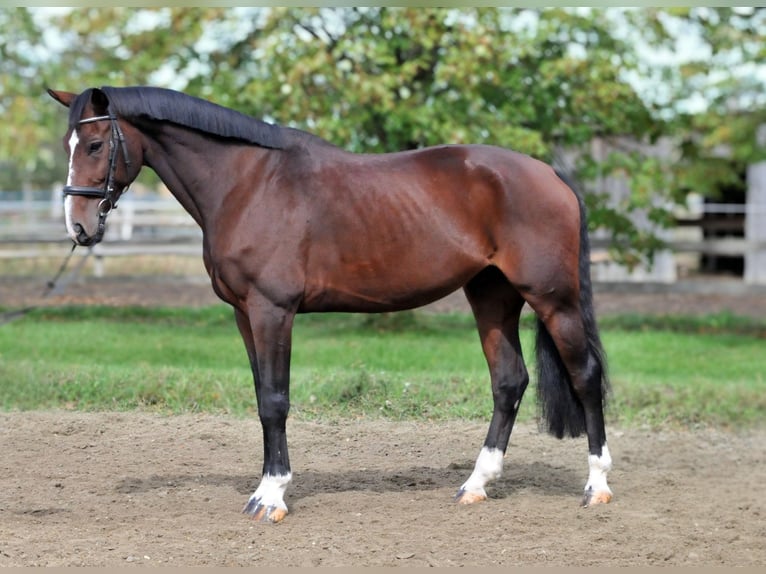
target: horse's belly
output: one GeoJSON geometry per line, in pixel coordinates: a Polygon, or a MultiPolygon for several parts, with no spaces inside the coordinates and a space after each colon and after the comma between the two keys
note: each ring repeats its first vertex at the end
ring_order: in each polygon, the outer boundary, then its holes
{"type": "Polygon", "coordinates": [[[346,312],[388,312],[416,308],[437,300],[459,289],[479,271],[483,265],[451,265],[447,268],[436,266],[429,267],[422,265],[417,268],[408,268],[393,261],[388,269],[375,274],[348,272],[328,274],[308,282],[304,294],[303,303],[299,310],[303,312],[341,311],[346,312]]]}
{"type": "Polygon", "coordinates": [[[412,291],[405,293],[369,293],[338,289],[326,289],[316,294],[307,296],[299,308],[299,312],[352,312],[369,313],[398,311],[420,307],[450,294],[461,286],[461,284],[434,290],[412,291]]]}

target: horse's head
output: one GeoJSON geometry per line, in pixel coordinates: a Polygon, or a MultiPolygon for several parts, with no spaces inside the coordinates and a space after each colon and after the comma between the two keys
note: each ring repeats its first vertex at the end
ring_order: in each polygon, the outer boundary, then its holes
{"type": "Polygon", "coordinates": [[[103,238],[106,217],[141,169],[143,158],[140,139],[135,128],[117,118],[105,92],[96,88],[79,94],[48,90],[49,95],[70,109],[69,127],[64,139],[64,147],[69,156],[69,168],[67,182],[64,188],[66,229],[70,237],[78,244],[87,246],[97,243],[103,238]]]}

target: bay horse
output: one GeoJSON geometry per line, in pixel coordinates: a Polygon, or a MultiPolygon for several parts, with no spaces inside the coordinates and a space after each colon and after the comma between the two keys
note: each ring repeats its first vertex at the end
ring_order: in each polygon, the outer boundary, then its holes
{"type": "Polygon", "coordinates": [[[525,301],[536,314],[537,393],[548,432],[559,438],[587,434],[589,472],[582,505],[610,502],[612,495],[606,479],[612,460],[607,446],[603,409],[608,386],[605,359],[594,316],[585,208],[581,197],[552,167],[527,155],[488,145],[447,145],[387,154],[353,154],[307,132],[272,124],[180,92],[151,87],[101,87],[75,93],[47,90],[51,96],[70,110],[64,146],[69,158],[68,180],[63,190],[67,233],[76,244],[90,246],[102,240],[107,215],[144,165],[152,169],[203,230],[203,260],[216,295],[232,306],[252,370],[263,439],[263,467],[261,481],[242,511],[263,522],[280,522],[289,512],[283,496],[292,477],[286,432],[288,414],[292,325],[297,313],[338,311],[372,313],[418,308],[462,287],[472,309],[489,371],[494,406],[489,428],[471,474],[458,490],[454,500],[465,505],[487,499],[485,485],[500,476],[514,421],[529,379],[519,339],[519,316],[525,301]]]}

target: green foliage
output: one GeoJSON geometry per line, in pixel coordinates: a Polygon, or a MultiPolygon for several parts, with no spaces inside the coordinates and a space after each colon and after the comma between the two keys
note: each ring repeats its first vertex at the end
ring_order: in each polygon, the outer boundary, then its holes
{"type": "Polygon", "coordinates": [[[624,175],[631,174],[631,186],[629,192],[621,195],[614,192],[589,193],[585,197],[591,231],[601,228],[608,229],[612,240],[610,248],[611,255],[615,261],[632,268],[641,263],[652,263],[654,254],[664,247],[664,243],[657,235],[656,231],[673,226],[673,212],[667,207],[680,197],[674,198],[669,185],[670,175],[662,160],[655,157],[646,156],[636,151],[627,150],[622,153],[610,153],[602,163],[586,157],[580,162],[580,172],[587,179],[597,179],[606,176],[624,175]],[[665,189],[667,194],[657,194],[656,189],[665,189]]]}
{"type": "Polygon", "coordinates": [[[55,165],[65,171],[67,165],[62,161],[57,162],[61,147],[54,134],[57,114],[44,100],[44,84],[40,77],[40,59],[47,55],[39,47],[43,32],[34,20],[29,10],[22,8],[0,8],[0,101],[0,115],[4,118],[0,125],[0,187],[11,185],[21,188],[20,181],[26,184],[37,185],[49,183],[55,165]]]}
{"type": "Polygon", "coordinates": [[[242,97],[252,101],[252,107],[283,121],[311,127],[325,138],[356,151],[394,151],[444,143],[490,143],[509,147],[550,160],[555,146],[584,144],[597,135],[632,134],[639,138],[657,129],[649,112],[633,89],[619,76],[628,59],[614,59],[614,49],[628,49],[609,34],[609,22],[600,11],[585,19],[562,10],[486,9],[436,10],[370,8],[341,11],[315,10],[286,10],[271,18],[263,31],[269,40],[259,45],[269,70],[258,83],[244,79],[242,97]],[[584,54],[573,54],[571,45],[582,45],[584,54]]]}
{"type": "Polygon", "coordinates": [[[763,64],[766,58],[766,9],[759,7],[715,8],[694,7],[636,12],[634,23],[638,26],[650,25],[660,33],[650,44],[672,47],[677,39],[685,34],[698,36],[700,40],[689,60],[674,68],[666,65],[662,72],[676,112],[671,119],[669,129],[681,143],[683,154],[679,161],[677,184],[680,189],[692,189],[706,195],[714,193],[715,189],[738,179],[745,164],[766,159],[766,148],[757,133],[766,123],[766,92],[764,85],[763,64]],[[705,104],[700,111],[689,112],[689,102],[703,97],[705,104]]]}

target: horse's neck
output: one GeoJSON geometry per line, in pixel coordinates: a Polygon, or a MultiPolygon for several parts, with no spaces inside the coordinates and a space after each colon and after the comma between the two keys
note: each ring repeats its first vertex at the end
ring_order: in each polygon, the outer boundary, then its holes
{"type": "Polygon", "coordinates": [[[200,226],[205,231],[216,216],[228,190],[223,186],[225,181],[230,181],[227,164],[232,161],[232,149],[223,142],[210,139],[199,133],[173,126],[166,126],[162,131],[148,137],[147,153],[145,157],[147,165],[154,170],[169,190],[200,226]]]}

